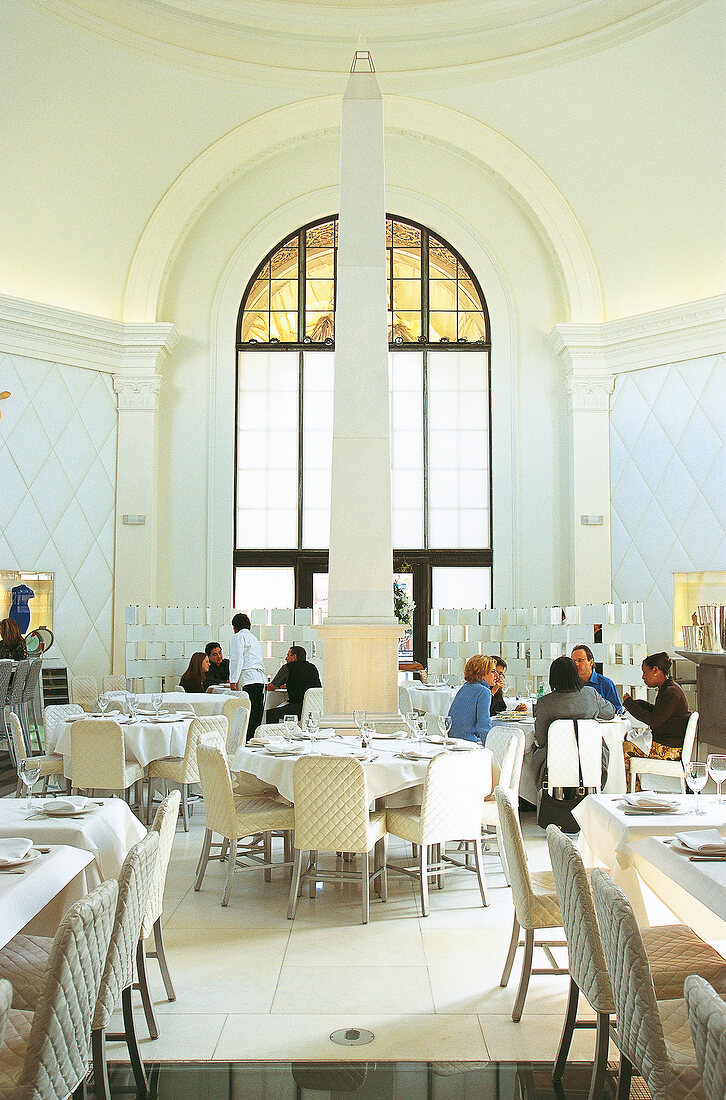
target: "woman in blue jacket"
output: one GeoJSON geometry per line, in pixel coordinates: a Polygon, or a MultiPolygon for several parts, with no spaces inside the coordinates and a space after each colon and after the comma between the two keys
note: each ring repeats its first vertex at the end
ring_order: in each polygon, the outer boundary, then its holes
{"type": "Polygon", "coordinates": [[[470,741],[480,741],[483,746],[492,724],[490,714],[492,688],[497,686],[499,679],[495,661],[492,657],[477,655],[467,661],[464,672],[465,683],[458,691],[451,703],[449,714],[452,720],[451,736],[470,741]]]}

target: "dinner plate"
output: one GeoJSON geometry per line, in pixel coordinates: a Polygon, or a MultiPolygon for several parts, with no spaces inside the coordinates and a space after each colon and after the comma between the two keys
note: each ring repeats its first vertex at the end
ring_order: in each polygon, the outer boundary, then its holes
{"type": "Polygon", "coordinates": [[[21,867],[33,861],[40,856],[41,852],[35,848],[31,848],[29,852],[23,857],[19,859],[3,861],[0,865],[0,871],[21,867]]]}
{"type": "Polygon", "coordinates": [[[401,740],[406,739],[407,735],[402,731],[398,733],[387,733],[383,732],[374,734],[372,740],[401,740]]]}
{"type": "Polygon", "coordinates": [[[458,739],[449,742],[448,748],[454,751],[471,750],[475,749],[479,747],[478,743],[458,739]]]}
{"type": "Polygon", "coordinates": [[[267,745],[264,750],[270,755],[282,757],[287,756],[293,756],[302,755],[306,750],[302,747],[292,746],[287,748],[271,745],[267,745]]]}
{"type": "Polygon", "coordinates": [[[88,804],[80,807],[54,807],[50,805],[37,808],[36,812],[45,816],[56,817],[70,817],[90,813],[95,809],[95,805],[88,804]]]}
{"type": "Polygon", "coordinates": [[[177,713],[166,714],[166,715],[155,716],[149,720],[154,724],[173,723],[178,721],[187,716],[177,713]]]}

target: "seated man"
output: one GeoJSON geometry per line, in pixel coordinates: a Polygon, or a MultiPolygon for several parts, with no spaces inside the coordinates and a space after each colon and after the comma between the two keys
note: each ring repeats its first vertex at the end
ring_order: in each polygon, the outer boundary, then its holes
{"type": "Polygon", "coordinates": [[[211,641],[205,645],[205,653],[209,660],[209,670],[205,677],[205,690],[209,690],[210,687],[229,682],[229,660],[223,658],[223,653],[219,642],[211,641]]]}
{"type": "Polygon", "coordinates": [[[595,671],[595,665],[593,653],[587,645],[581,644],[574,647],[571,654],[572,659],[576,665],[579,677],[583,684],[588,684],[596,690],[604,699],[612,704],[618,713],[622,713],[623,707],[614,682],[608,678],[595,671]]]}
{"type": "Polygon", "coordinates": [[[267,691],[286,686],[288,693],[288,702],[271,709],[266,716],[268,724],[278,722],[288,713],[301,717],[304,693],[307,689],[321,686],[320,678],[316,666],[307,661],[306,649],[295,645],[290,648],[286,657],[286,662],[267,686],[267,691]]]}

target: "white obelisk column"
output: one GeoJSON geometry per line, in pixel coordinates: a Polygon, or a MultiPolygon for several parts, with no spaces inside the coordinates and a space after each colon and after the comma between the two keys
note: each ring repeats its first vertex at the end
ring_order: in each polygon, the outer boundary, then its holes
{"type": "Polygon", "coordinates": [[[329,616],[324,629],[324,702],[326,715],[349,715],[354,708],[363,708],[372,714],[394,714],[398,712],[397,689],[399,626],[393,613],[392,578],[391,469],[390,446],[383,102],[369,54],[357,52],[342,104],[339,228],[335,343],[335,368],[330,543],[329,616]]]}

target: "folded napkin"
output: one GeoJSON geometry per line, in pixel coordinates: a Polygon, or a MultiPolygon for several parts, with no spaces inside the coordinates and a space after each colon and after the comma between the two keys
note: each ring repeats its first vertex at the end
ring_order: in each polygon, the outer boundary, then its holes
{"type": "Polygon", "coordinates": [[[25,858],[32,848],[32,841],[27,838],[6,838],[0,839],[0,867],[6,865],[14,864],[25,858]]]}
{"type": "Polygon", "coordinates": [[[277,742],[281,742],[283,738],[282,732],[267,733],[257,731],[255,736],[249,739],[246,743],[252,746],[261,746],[277,742]]]}
{"type": "Polygon", "coordinates": [[[676,834],[675,839],[684,847],[701,855],[713,855],[726,857],[726,838],[721,837],[717,829],[704,829],[676,834]]]}
{"type": "Polygon", "coordinates": [[[680,804],[678,799],[670,799],[653,794],[646,794],[627,795],[623,796],[624,801],[630,806],[638,809],[655,811],[659,810],[666,811],[671,810],[680,804]]]}
{"type": "Polygon", "coordinates": [[[62,799],[53,798],[55,799],[44,800],[43,804],[40,808],[62,813],[76,811],[84,809],[89,801],[86,797],[80,796],[69,796],[62,799]]]}

